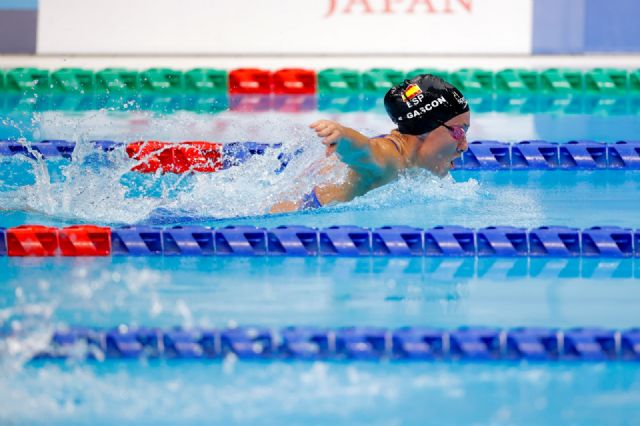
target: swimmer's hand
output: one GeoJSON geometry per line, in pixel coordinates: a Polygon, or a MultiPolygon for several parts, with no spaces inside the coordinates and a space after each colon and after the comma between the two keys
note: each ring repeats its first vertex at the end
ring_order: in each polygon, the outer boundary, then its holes
{"type": "Polygon", "coordinates": [[[322,142],[326,147],[326,155],[329,156],[334,153],[340,140],[346,137],[348,132],[346,127],[334,121],[328,120],[319,120],[308,126],[316,131],[317,136],[323,138],[322,142]]]}

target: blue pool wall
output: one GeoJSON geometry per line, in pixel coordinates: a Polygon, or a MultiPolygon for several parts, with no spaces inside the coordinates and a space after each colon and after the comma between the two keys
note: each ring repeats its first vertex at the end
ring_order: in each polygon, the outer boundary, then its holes
{"type": "Polygon", "coordinates": [[[5,54],[13,54],[36,53],[36,45],[38,5],[37,0],[0,0],[0,53],[5,54]]]}
{"type": "Polygon", "coordinates": [[[640,14],[640,3],[636,0],[535,0],[533,16],[533,54],[566,54],[619,53],[635,53],[640,52],[640,27],[636,24],[640,14]]]}

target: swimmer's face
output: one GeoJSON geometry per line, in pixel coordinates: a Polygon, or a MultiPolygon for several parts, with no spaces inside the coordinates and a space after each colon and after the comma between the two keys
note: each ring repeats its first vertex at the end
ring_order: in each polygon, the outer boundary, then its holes
{"type": "Polygon", "coordinates": [[[418,138],[423,140],[417,153],[417,162],[420,167],[426,168],[438,176],[442,177],[447,175],[453,166],[452,162],[468,149],[466,136],[466,132],[470,125],[470,112],[466,112],[453,118],[424,136],[418,138]]]}

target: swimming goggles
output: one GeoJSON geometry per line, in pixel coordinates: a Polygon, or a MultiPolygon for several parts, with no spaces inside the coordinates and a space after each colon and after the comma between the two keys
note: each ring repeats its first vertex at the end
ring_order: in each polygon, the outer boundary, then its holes
{"type": "Polygon", "coordinates": [[[466,136],[469,126],[451,126],[447,125],[443,122],[440,124],[447,129],[453,138],[457,141],[462,141],[466,136]]]}

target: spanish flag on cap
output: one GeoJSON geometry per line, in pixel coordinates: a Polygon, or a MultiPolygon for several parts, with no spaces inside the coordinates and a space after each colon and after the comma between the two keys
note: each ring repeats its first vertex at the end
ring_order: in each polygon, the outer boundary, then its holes
{"type": "Polygon", "coordinates": [[[401,94],[403,101],[407,102],[416,96],[422,93],[422,91],[418,85],[416,84],[410,84],[401,94]]]}

